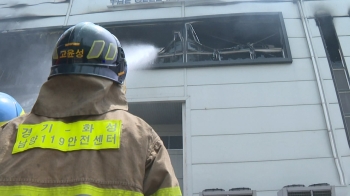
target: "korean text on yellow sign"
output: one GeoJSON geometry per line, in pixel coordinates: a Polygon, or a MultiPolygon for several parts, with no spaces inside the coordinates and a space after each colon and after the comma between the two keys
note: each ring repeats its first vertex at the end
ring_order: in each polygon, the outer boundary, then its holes
{"type": "Polygon", "coordinates": [[[100,121],[80,121],[72,123],[64,123],[60,121],[48,121],[37,124],[21,124],[19,127],[15,144],[12,153],[13,154],[25,151],[34,148],[43,148],[54,149],[62,151],[70,151],[87,149],[89,150],[112,149],[118,149],[120,146],[120,142],[121,128],[122,124],[121,120],[102,120],[100,121]]]}

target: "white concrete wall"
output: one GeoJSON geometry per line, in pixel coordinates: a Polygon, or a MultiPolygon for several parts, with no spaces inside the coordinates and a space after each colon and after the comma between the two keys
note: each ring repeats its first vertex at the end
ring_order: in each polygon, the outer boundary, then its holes
{"type": "Polygon", "coordinates": [[[21,0],[12,1],[8,0],[2,0],[0,3],[0,32],[26,29],[39,28],[55,28],[64,26],[65,17],[67,13],[69,6],[69,0],[33,0],[29,1],[21,0]]]}
{"type": "MultiPolygon", "coordinates": [[[[68,26],[83,21],[90,21],[103,24],[124,21],[187,17],[224,14],[258,12],[282,12],[294,62],[290,64],[253,65],[179,69],[149,70],[136,70],[128,72],[127,83],[127,96],[130,102],[180,100],[186,101],[186,114],[184,126],[184,154],[185,162],[183,175],[185,195],[197,196],[205,188],[220,188],[249,187],[258,191],[258,196],[276,195],[277,191],[287,184],[311,184],[325,182],[332,185],[341,186],[332,155],[310,53],[297,6],[293,1],[251,2],[234,3],[229,0],[219,4],[201,5],[190,4],[182,8],[180,3],[170,7],[159,7],[139,10],[135,8],[125,10],[108,8],[109,1],[85,0],[74,0],[69,18],[64,17],[69,7],[68,2],[44,1],[61,7],[58,11],[42,12],[44,17],[39,19],[11,21],[0,17],[0,31],[31,28],[64,26],[65,18],[68,26]]],[[[312,18],[315,13],[328,11],[333,15],[337,31],[348,67],[350,63],[350,20],[347,15],[350,7],[348,0],[321,0],[319,1],[305,1],[313,42],[330,112],[330,116],[343,166],[349,184],[350,176],[350,153],[328,63],[321,38],[315,22],[312,18]]],[[[33,8],[17,8],[16,14],[33,12],[41,6],[33,8]]],[[[350,188],[342,187],[338,190],[342,195],[350,188]]],[[[16,8],[4,8],[1,3],[0,12],[5,10],[16,8]]]]}
{"type": "MultiPolygon", "coordinates": [[[[179,88],[183,85],[184,93],[168,89],[179,98],[183,96],[187,99],[187,128],[185,149],[187,162],[184,179],[188,178],[186,195],[198,195],[203,189],[212,188],[220,188],[227,189],[237,187],[249,187],[258,191],[258,195],[276,195],[277,191],[287,184],[303,184],[307,185],[323,182],[339,186],[340,181],[332,155],[324,117],[310,54],[302,24],[296,4],[289,2],[271,3],[247,3],[185,7],[185,16],[214,15],[220,14],[254,12],[282,12],[292,53],[293,64],[253,65],[166,70],[148,71],[141,71],[130,73],[128,88],[132,89],[132,95],[128,95],[130,99],[141,99],[137,95],[145,91],[149,92],[156,100],[162,96],[166,99],[173,99],[165,93],[152,95],[155,87],[161,90],[166,86],[179,88]],[[137,77],[139,82],[141,78],[153,78],[153,81],[142,81],[143,90],[139,90],[136,83],[130,81],[137,77]],[[158,72],[162,76],[153,77],[158,72]]],[[[342,137],[343,126],[330,73],[328,69],[322,69],[327,99],[330,103],[331,116],[342,151],[348,151],[347,142],[342,137]]],[[[316,38],[315,44],[321,61],[326,57],[323,48],[323,44],[316,38]]]]}
{"type": "MultiPolygon", "coordinates": [[[[277,8],[282,10],[285,21],[293,58],[293,63],[289,65],[246,66],[226,68],[208,68],[207,74],[218,76],[216,81],[203,81],[205,71],[188,70],[188,90],[191,101],[192,154],[193,190],[194,195],[206,188],[229,188],[243,186],[258,190],[258,195],[273,195],[279,189],[288,184],[303,184],[307,186],[314,183],[325,182],[334,185],[339,185],[339,179],[332,156],[324,118],[308,48],[298,11],[296,5],[291,3],[280,3],[277,8]],[[212,158],[208,159],[206,154],[210,154],[212,158]]],[[[341,130],[342,124],[332,81],[328,79],[325,83],[327,100],[331,103],[331,117],[334,125],[341,130]]],[[[348,150],[346,139],[339,135],[344,132],[336,132],[343,150],[348,150]]],[[[322,42],[315,46],[320,57],[325,57],[322,42]]],[[[241,9],[229,9],[243,11],[253,8],[240,3],[241,9]]],[[[323,74],[330,75],[323,69],[323,74]]],[[[275,10],[275,5],[270,7],[275,10]]],[[[264,10],[264,6],[258,6],[264,10]]]]}

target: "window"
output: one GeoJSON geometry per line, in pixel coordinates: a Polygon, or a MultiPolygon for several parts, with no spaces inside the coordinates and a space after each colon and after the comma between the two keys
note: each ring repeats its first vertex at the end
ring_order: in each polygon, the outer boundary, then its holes
{"type": "Polygon", "coordinates": [[[161,138],[163,142],[165,147],[168,149],[183,149],[183,147],[182,140],[183,140],[182,136],[160,136],[160,138],[161,138]]]}
{"type": "Polygon", "coordinates": [[[350,97],[349,74],[343,56],[342,52],[333,22],[333,17],[326,15],[324,16],[320,16],[316,18],[316,21],[320,31],[324,45],[325,45],[326,52],[336,91],[343,120],[346,132],[349,145],[350,145],[350,135],[349,131],[350,125],[350,97]]]}
{"type": "MultiPolygon", "coordinates": [[[[156,51],[153,58],[149,58],[147,63],[149,67],[156,68],[186,67],[243,64],[274,63],[291,63],[292,59],[288,41],[281,13],[252,13],[250,14],[241,14],[199,17],[180,19],[154,21],[148,22],[107,26],[106,28],[116,35],[126,49],[131,45],[135,45],[140,44],[152,46],[156,51]]],[[[135,50],[126,51],[127,55],[133,55],[135,50]]],[[[145,50],[144,53],[151,53],[145,50]]]]}

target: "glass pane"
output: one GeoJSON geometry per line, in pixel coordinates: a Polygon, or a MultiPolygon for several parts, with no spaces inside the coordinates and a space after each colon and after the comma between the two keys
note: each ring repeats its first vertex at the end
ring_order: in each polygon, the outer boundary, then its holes
{"type": "Polygon", "coordinates": [[[334,80],[336,84],[337,90],[340,91],[345,90],[349,90],[349,86],[348,79],[346,75],[345,70],[333,70],[334,80]]]}
{"type": "Polygon", "coordinates": [[[350,113],[350,92],[345,92],[347,93],[339,93],[340,101],[342,109],[345,115],[349,115],[350,113]]]}
{"type": "Polygon", "coordinates": [[[166,148],[167,149],[169,149],[169,136],[160,136],[161,140],[162,140],[164,145],[166,148]]]}
{"type": "MultiPolygon", "coordinates": [[[[346,116],[348,117],[345,117],[345,122],[349,130],[350,130],[349,127],[350,129],[350,116],[346,116]]],[[[350,132],[349,133],[350,135],[350,132]]]]}
{"type": "Polygon", "coordinates": [[[176,66],[196,65],[200,66],[201,62],[205,62],[207,65],[221,61],[233,61],[233,63],[240,63],[243,61],[265,62],[269,59],[279,59],[288,58],[288,54],[284,37],[282,30],[280,15],[276,14],[239,14],[235,15],[224,15],[216,17],[212,17],[191,19],[184,19],[173,21],[153,21],[142,23],[118,24],[105,27],[121,41],[130,67],[142,68],[176,66]]]}
{"type": "Polygon", "coordinates": [[[343,63],[340,61],[335,61],[337,62],[332,62],[331,65],[333,69],[339,68],[343,68],[343,63]]]}
{"type": "Polygon", "coordinates": [[[170,136],[170,142],[169,149],[183,149],[182,136],[170,136]]]}

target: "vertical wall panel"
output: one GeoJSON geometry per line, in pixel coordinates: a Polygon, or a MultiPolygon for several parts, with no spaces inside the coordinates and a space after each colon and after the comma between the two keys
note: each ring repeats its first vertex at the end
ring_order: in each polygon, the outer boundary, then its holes
{"type": "Polygon", "coordinates": [[[328,103],[338,103],[338,100],[334,84],[333,80],[324,80],[323,83],[323,87],[328,103]]]}
{"type": "Polygon", "coordinates": [[[318,67],[319,70],[322,78],[320,79],[327,80],[332,80],[332,76],[330,67],[328,61],[329,60],[325,57],[322,57],[317,59],[318,67]]]}
{"type": "MultiPolygon", "coordinates": [[[[328,157],[332,157],[332,152],[329,144],[328,133],[325,129],[318,131],[311,131],[293,132],[275,133],[253,134],[231,135],[201,136],[192,137],[192,160],[193,164],[218,163],[243,162],[275,160],[298,159],[328,157]],[[304,150],[295,150],[297,147],[304,150]],[[210,159],[208,159],[208,154],[210,154],[210,159]]],[[[234,131],[235,127],[230,128],[234,131]]]]}
{"type": "Polygon", "coordinates": [[[92,13],[99,12],[105,12],[114,11],[106,6],[112,5],[110,0],[74,0],[72,6],[71,11],[71,15],[79,15],[92,13]]]}
{"type": "Polygon", "coordinates": [[[313,49],[317,56],[317,57],[322,58],[327,57],[324,46],[323,42],[321,37],[316,37],[312,39],[313,45],[313,49]]]}
{"type": "Polygon", "coordinates": [[[336,139],[337,148],[339,152],[339,156],[350,156],[350,150],[347,138],[346,133],[344,129],[338,129],[334,130],[335,139],[336,139]]]}
{"type": "Polygon", "coordinates": [[[318,27],[316,23],[315,19],[308,19],[308,21],[309,27],[311,32],[310,32],[312,37],[320,37],[321,35],[318,27]]]}
{"type": "Polygon", "coordinates": [[[282,12],[284,18],[300,18],[297,6],[291,2],[249,2],[245,3],[241,3],[223,4],[213,5],[213,4],[206,6],[193,6],[185,8],[185,12],[187,17],[191,16],[208,15],[227,14],[238,13],[261,12],[282,12]]]}
{"type": "Polygon", "coordinates": [[[21,20],[33,17],[48,17],[61,16],[65,16],[67,12],[69,4],[69,3],[45,3],[41,4],[37,4],[28,6],[22,4],[22,6],[4,8],[0,8],[0,20],[3,19],[8,19],[19,18],[19,20],[21,20]]]}
{"type": "Polygon", "coordinates": [[[306,38],[288,38],[291,50],[293,60],[295,58],[308,58],[310,57],[310,53],[308,49],[308,46],[306,38]]]}
{"type": "Polygon", "coordinates": [[[332,124],[334,129],[344,129],[344,125],[341,114],[340,108],[338,103],[333,103],[335,104],[329,104],[329,111],[332,124]]]}
{"type": "MultiPolygon", "coordinates": [[[[132,70],[132,69],[127,73],[126,84],[128,89],[130,88],[159,87],[164,87],[183,86],[185,80],[184,69],[176,69],[168,70],[170,69],[152,70],[132,70]]],[[[127,58],[128,53],[126,53],[126,57],[128,60],[128,56],[127,58]]]]}
{"type": "Polygon", "coordinates": [[[236,134],[279,132],[293,131],[316,130],[325,130],[326,126],[321,105],[317,104],[318,105],[308,105],[276,107],[243,108],[242,108],[211,110],[195,110],[191,111],[191,130],[193,136],[204,135],[213,135],[236,134]]]}
{"type": "MultiPolygon", "coordinates": [[[[350,35],[348,36],[342,36],[338,37],[339,39],[340,45],[344,56],[346,57],[350,57],[350,35]]],[[[350,28],[350,23],[349,26],[350,28]]]]}
{"type": "Polygon", "coordinates": [[[146,9],[134,10],[121,10],[110,12],[93,13],[89,14],[78,15],[74,15],[70,16],[68,21],[68,25],[73,25],[80,22],[88,21],[96,23],[115,23],[124,21],[147,20],[165,18],[177,18],[181,17],[181,8],[179,7],[171,7],[167,8],[146,9]]]}
{"type": "Polygon", "coordinates": [[[40,28],[60,28],[63,26],[64,26],[65,17],[63,16],[59,16],[57,17],[53,17],[37,18],[30,20],[18,20],[17,22],[9,21],[1,21],[0,19],[0,33],[1,31],[10,30],[8,31],[15,30],[25,29],[40,28]]]}
{"type": "Polygon", "coordinates": [[[350,57],[345,57],[345,61],[348,71],[350,71],[350,57]]]}
{"type": "Polygon", "coordinates": [[[344,156],[346,157],[342,157],[342,162],[344,166],[345,174],[346,178],[349,179],[350,179],[350,166],[349,168],[350,162],[350,156],[344,156]]]}
{"type": "Polygon", "coordinates": [[[290,38],[295,37],[305,37],[305,35],[302,22],[301,19],[284,19],[284,21],[288,37],[290,38]]]}
{"type": "Polygon", "coordinates": [[[127,89],[127,93],[126,95],[127,99],[131,99],[150,98],[162,98],[166,100],[168,100],[172,97],[183,97],[184,95],[184,88],[182,87],[161,87],[157,88],[141,88],[127,89]]]}
{"type": "Polygon", "coordinates": [[[238,84],[222,85],[215,85],[188,87],[188,93],[191,97],[191,105],[193,109],[227,108],[234,107],[250,107],[286,105],[311,104],[316,104],[320,103],[320,100],[316,82],[312,81],[298,81],[296,82],[287,82],[265,83],[238,84]]]}
{"type": "Polygon", "coordinates": [[[311,59],[294,59],[291,64],[272,64],[260,65],[228,66],[198,68],[187,69],[187,76],[186,80],[188,85],[199,85],[218,84],[241,83],[267,82],[290,81],[311,80],[315,80],[315,76],[312,64],[311,59]],[[214,75],[216,77],[211,77],[214,75]]]}
{"type": "Polygon", "coordinates": [[[338,36],[350,36],[350,17],[335,17],[333,20],[336,31],[338,36]]]}

